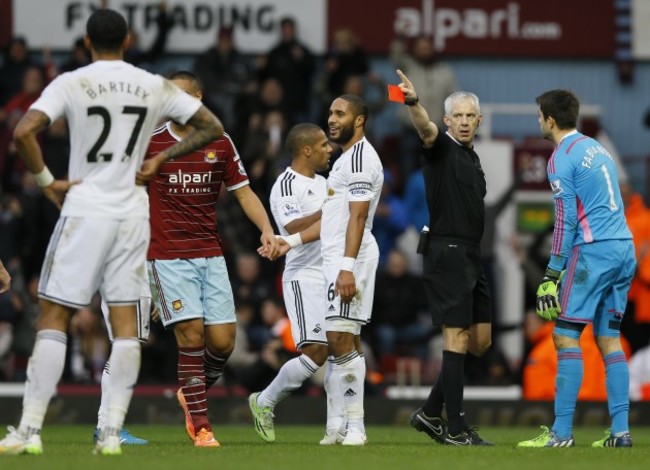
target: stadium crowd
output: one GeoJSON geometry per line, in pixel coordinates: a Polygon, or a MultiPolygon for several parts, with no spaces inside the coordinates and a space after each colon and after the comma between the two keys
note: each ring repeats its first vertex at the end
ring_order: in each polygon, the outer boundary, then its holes
{"type": "MultiPolygon", "coordinates": [[[[214,45],[196,56],[192,70],[204,84],[204,103],[219,116],[239,150],[254,191],[266,205],[274,180],[291,162],[283,144],[288,131],[295,123],[311,121],[324,127],[331,98],[347,93],[362,95],[368,103],[371,117],[386,105],[385,86],[352,30],[336,30],[329,52],[323,57],[314,56],[300,40],[299,27],[290,17],[280,23],[279,41],[265,54],[253,57],[239,53],[232,28],[223,27],[217,33],[214,45]]],[[[0,257],[14,280],[10,291],[0,297],[0,381],[25,381],[27,362],[35,341],[34,323],[38,313],[37,284],[47,244],[58,217],[58,211],[45,197],[17,155],[12,139],[13,128],[45,86],[58,75],[90,63],[90,57],[80,38],[66,55],[32,50],[27,38],[15,37],[6,45],[0,67],[0,257]]],[[[396,364],[404,357],[414,358],[424,383],[433,383],[438,372],[438,332],[431,325],[420,280],[421,262],[414,254],[418,230],[427,223],[423,178],[413,158],[399,158],[400,154],[418,152],[419,139],[407,123],[393,135],[375,137],[371,120],[367,131],[385,165],[384,186],[373,228],[381,253],[372,322],[363,334],[368,370],[369,392],[396,381],[396,364]]],[[[282,261],[271,262],[257,256],[258,232],[232,197],[221,197],[216,210],[231,275],[237,313],[237,340],[224,377],[225,384],[255,391],[266,386],[284,362],[297,355],[283,307],[281,288],[282,261]]],[[[480,359],[468,359],[467,384],[495,385],[523,384],[525,398],[553,399],[554,354],[542,352],[550,346],[550,331],[534,314],[535,290],[543,274],[552,226],[527,245],[512,233],[512,247],[526,279],[525,310],[521,313],[526,355],[521,364],[511,364],[500,349],[498,311],[492,350],[480,359]]],[[[639,264],[622,330],[628,341],[633,399],[650,399],[650,213],[640,195],[629,184],[623,186],[628,224],[633,233],[639,264]]],[[[430,40],[424,37],[407,40],[399,35],[392,43],[389,61],[407,73],[418,90],[427,90],[419,96],[426,109],[441,111],[431,119],[441,124],[444,98],[458,88],[452,67],[437,59],[430,40]]],[[[110,349],[97,297],[91,306],[76,313],[69,332],[69,351],[64,380],[77,383],[98,383],[110,349]]],[[[158,323],[152,323],[149,341],[143,348],[141,383],[175,383],[177,347],[173,336],[158,323]]],[[[136,31],[125,60],[151,71],[166,74],[173,59],[164,52],[168,33],[174,25],[161,6],[157,23],[158,33],[153,45],[145,51],[138,43],[136,31]]],[[[48,166],[57,180],[66,176],[69,152],[68,129],[62,120],[46,130],[40,141],[48,166]]],[[[605,400],[602,378],[593,379],[602,385],[599,390],[588,391],[589,378],[580,398],[605,400]]],[[[489,236],[483,249],[486,266],[493,258],[489,236]]],[[[508,204],[515,186],[499,204],[508,204]]],[[[487,210],[498,217],[498,206],[487,210]]],[[[598,352],[585,349],[585,357],[598,352]]]]}

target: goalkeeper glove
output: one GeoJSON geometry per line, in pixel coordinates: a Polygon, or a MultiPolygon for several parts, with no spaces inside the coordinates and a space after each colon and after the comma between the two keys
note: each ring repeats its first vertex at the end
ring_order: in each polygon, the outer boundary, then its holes
{"type": "Polygon", "coordinates": [[[540,317],[548,321],[557,319],[561,311],[558,295],[559,286],[562,276],[562,272],[547,268],[544,276],[538,288],[536,295],[536,314],[540,317]]]}

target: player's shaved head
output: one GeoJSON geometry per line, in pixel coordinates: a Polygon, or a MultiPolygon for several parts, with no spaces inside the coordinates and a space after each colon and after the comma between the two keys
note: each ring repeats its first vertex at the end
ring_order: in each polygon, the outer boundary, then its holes
{"type": "Polygon", "coordinates": [[[92,13],[87,22],[86,31],[92,46],[96,51],[105,52],[116,52],[120,50],[127,36],[128,30],[126,21],[122,15],[115,11],[110,9],[99,9],[92,13]]]}
{"type": "Polygon", "coordinates": [[[188,82],[191,87],[191,91],[195,93],[198,92],[202,92],[202,86],[200,81],[196,75],[188,71],[182,70],[180,71],[173,72],[166,77],[170,80],[184,80],[188,82]]]}
{"type": "Polygon", "coordinates": [[[286,139],[286,146],[294,159],[300,156],[302,149],[306,146],[313,146],[318,138],[323,132],[319,126],[311,123],[301,123],[292,127],[289,132],[286,139]]]}
{"type": "Polygon", "coordinates": [[[362,98],[357,95],[351,94],[345,94],[338,97],[345,101],[349,104],[350,109],[355,119],[359,116],[364,116],[364,125],[367,120],[368,116],[368,108],[365,102],[362,98]]]}

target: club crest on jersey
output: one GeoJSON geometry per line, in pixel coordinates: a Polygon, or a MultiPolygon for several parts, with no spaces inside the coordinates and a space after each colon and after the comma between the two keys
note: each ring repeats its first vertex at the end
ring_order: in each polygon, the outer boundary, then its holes
{"type": "Polygon", "coordinates": [[[179,312],[183,310],[184,307],[181,299],[177,299],[177,300],[172,301],[172,307],[175,312],[179,312]]]}
{"type": "Polygon", "coordinates": [[[335,193],[335,191],[331,188],[328,187],[327,192],[330,197],[334,195],[335,193]]]}
{"type": "Polygon", "coordinates": [[[206,149],[204,152],[204,160],[209,163],[215,163],[219,160],[217,156],[217,153],[215,149],[206,149]]]}

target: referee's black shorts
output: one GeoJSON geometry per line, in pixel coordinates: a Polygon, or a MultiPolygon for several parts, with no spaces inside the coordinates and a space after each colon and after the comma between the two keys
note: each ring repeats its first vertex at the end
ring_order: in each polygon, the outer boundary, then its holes
{"type": "Polygon", "coordinates": [[[481,262],[479,245],[450,238],[430,237],[427,253],[424,255],[423,278],[425,290],[434,326],[442,326],[467,328],[474,324],[491,322],[491,300],[488,286],[481,262]]]}

